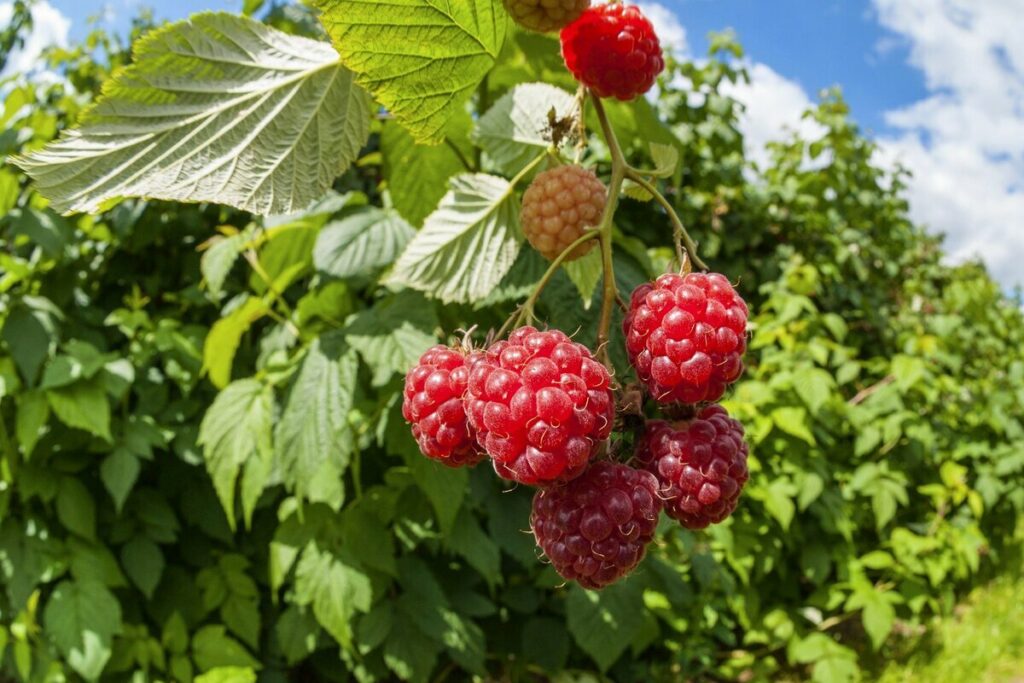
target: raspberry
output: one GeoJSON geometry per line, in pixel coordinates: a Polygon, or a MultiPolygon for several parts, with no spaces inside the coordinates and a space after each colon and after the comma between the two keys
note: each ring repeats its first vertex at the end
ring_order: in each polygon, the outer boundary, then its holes
{"type": "Polygon", "coordinates": [[[660,485],[659,495],[664,502],[666,513],[690,529],[701,529],[724,520],[734,511],[742,489],[748,478],[747,458],[748,450],[742,425],[730,417],[722,406],[716,404],[705,407],[694,419],[674,425],[663,421],[648,421],[644,434],[636,446],[636,462],[657,477],[660,485]]]}
{"type": "Polygon", "coordinates": [[[504,6],[515,22],[530,30],[543,33],[551,32],[561,29],[576,19],[584,10],[590,6],[590,0],[503,0],[504,6]]]}
{"type": "Polygon", "coordinates": [[[614,97],[622,101],[630,100],[650,90],[665,64],[662,55],[659,41],[650,22],[636,6],[620,4],[601,4],[586,10],[561,32],[562,53],[567,67],[576,79],[601,97],[614,97]]]}
{"type": "MultiPolygon", "coordinates": [[[[553,260],[581,236],[587,228],[597,226],[607,199],[607,191],[604,185],[592,172],[576,166],[560,166],[539,174],[524,193],[521,216],[522,227],[525,235],[532,246],[549,260],[553,260]]],[[[566,260],[573,260],[585,255],[596,243],[592,240],[579,246],[566,260]]]]}
{"type": "Polygon", "coordinates": [[[611,378],[606,368],[593,359],[591,352],[558,330],[540,332],[529,326],[515,329],[506,341],[499,341],[472,363],[466,401],[466,413],[480,443],[492,458],[495,471],[501,477],[529,485],[545,486],[567,481],[579,475],[599,446],[610,434],[614,412],[611,378]]]}
{"type": "Polygon", "coordinates": [[[411,424],[413,435],[425,456],[452,467],[476,464],[486,456],[478,446],[473,430],[468,423],[463,402],[469,375],[469,368],[466,355],[459,351],[440,345],[431,348],[422,355],[418,363],[406,375],[402,410],[404,418],[411,424]]]}
{"type": "Polygon", "coordinates": [[[653,398],[661,403],[714,401],[721,398],[727,386],[739,378],[743,369],[742,356],[746,349],[745,333],[748,314],[747,305],[722,274],[691,273],[687,275],[664,274],[653,283],[639,286],[633,293],[630,307],[623,325],[630,361],[653,398]]]}
{"type": "Polygon", "coordinates": [[[653,537],[662,505],[657,495],[658,484],[655,477],[648,472],[635,469],[623,464],[601,461],[596,463],[581,476],[563,487],[539,491],[534,497],[531,518],[531,527],[541,549],[561,576],[568,580],[575,580],[585,588],[600,589],[629,574],[643,559],[647,545],[653,537]]]}

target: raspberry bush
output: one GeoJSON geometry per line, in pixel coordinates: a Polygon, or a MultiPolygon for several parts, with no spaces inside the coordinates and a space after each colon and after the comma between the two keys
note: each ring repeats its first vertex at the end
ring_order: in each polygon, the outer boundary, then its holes
{"type": "MultiPolygon", "coordinates": [[[[0,135],[14,157],[0,171],[0,680],[307,681],[535,680],[593,676],[616,680],[862,680],[981,578],[1013,561],[1012,535],[1024,508],[1022,313],[978,265],[950,266],[939,242],[908,222],[902,175],[880,169],[837,94],[809,112],[823,134],[781,142],[759,166],[747,161],[732,84],[748,77],[731,38],[714,36],[708,59],[677,62],[662,55],[649,25],[629,3],[449,2],[445,14],[424,0],[313,0],[317,12],[275,2],[255,18],[208,12],[145,33],[130,56],[101,34],[52,56],[65,80],[5,80],[0,135]],[[511,12],[531,7],[582,11],[558,36],[515,30],[511,12]]],[[[13,3],[9,39],[31,24],[26,3],[13,3]]]]}

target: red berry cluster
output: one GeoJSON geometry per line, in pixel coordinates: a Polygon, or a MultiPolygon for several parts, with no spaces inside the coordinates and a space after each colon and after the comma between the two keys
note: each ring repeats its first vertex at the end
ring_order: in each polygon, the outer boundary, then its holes
{"type": "Polygon", "coordinates": [[[540,548],[560,575],[587,588],[599,589],[629,574],[639,563],[653,537],[661,509],[689,529],[700,529],[725,520],[734,510],[748,476],[743,427],[714,402],[741,373],[748,308],[724,276],[716,274],[668,274],[635,290],[624,326],[628,356],[652,399],[691,416],[682,422],[648,421],[635,445],[635,467],[601,458],[616,424],[615,389],[610,371],[586,348],[561,331],[522,326],[484,350],[471,351],[434,346],[406,376],[403,412],[423,453],[450,466],[471,465],[488,456],[496,473],[504,479],[537,487],[530,522],[540,548]]]}

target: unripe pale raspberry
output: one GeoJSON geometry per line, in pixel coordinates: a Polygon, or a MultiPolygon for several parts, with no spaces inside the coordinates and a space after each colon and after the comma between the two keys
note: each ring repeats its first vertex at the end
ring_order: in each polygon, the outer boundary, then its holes
{"type": "Polygon", "coordinates": [[[653,537],[662,505],[657,494],[658,484],[655,477],[648,472],[635,469],[623,464],[602,461],[595,463],[581,476],[562,487],[540,491],[534,497],[531,518],[531,527],[539,546],[560,575],[589,589],[600,589],[629,574],[643,558],[648,544],[653,537]]]}
{"type": "MultiPolygon", "coordinates": [[[[607,190],[603,183],[590,171],[577,166],[566,165],[554,168],[537,175],[524,194],[521,215],[521,222],[524,234],[532,246],[550,261],[555,259],[587,230],[598,225],[607,199],[607,190]]],[[[591,240],[576,248],[565,260],[570,261],[582,256],[594,247],[596,240],[591,240]]]]}
{"type": "Polygon", "coordinates": [[[472,363],[466,401],[466,413],[481,445],[492,458],[495,471],[503,478],[530,485],[546,486],[568,481],[582,472],[602,441],[607,439],[612,428],[614,405],[610,376],[606,368],[595,360],[588,349],[558,330],[540,331],[528,326],[515,329],[506,341],[498,341],[472,363]]]}
{"type": "Polygon", "coordinates": [[[560,30],[580,16],[583,11],[590,6],[590,0],[503,0],[504,6],[515,22],[527,29],[538,32],[545,33],[560,30]]]}
{"type": "Polygon", "coordinates": [[[673,424],[662,421],[649,421],[636,449],[636,462],[659,480],[659,494],[667,514],[689,529],[701,529],[724,520],[734,511],[743,487],[748,479],[747,459],[749,450],[744,438],[743,426],[736,420],[731,418],[722,406],[715,404],[705,408],[691,420],[673,424]]]}
{"type": "Polygon", "coordinates": [[[635,5],[617,4],[599,4],[586,10],[561,32],[562,53],[567,67],[576,79],[601,97],[614,97],[621,100],[630,100],[649,91],[665,66],[658,38],[651,23],[635,5]]]}
{"type": "Polygon", "coordinates": [[[476,464],[486,456],[477,443],[474,432],[467,419],[463,399],[468,382],[469,372],[466,355],[458,350],[438,345],[426,351],[415,366],[407,372],[403,396],[402,415],[411,425],[413,435],[425,456],[452,467],[476,464]]]}
{"type": "Polygon", "coordinates": [[[623,327],[629,359],[651,396],[660,403],[695,403],[719,400],[728,386],[739,378],[743,369],[742,356],[746,349],[747,306],[724,275],[693,273],[685,275],[670,274],[661,275],[654,283],[640,285],[633,293],[623,327]]]}

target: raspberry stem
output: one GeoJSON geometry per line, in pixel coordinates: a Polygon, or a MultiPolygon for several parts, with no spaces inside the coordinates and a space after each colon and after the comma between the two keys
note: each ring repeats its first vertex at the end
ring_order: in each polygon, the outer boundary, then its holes
{"type": "Polygon", "coordinates": [[[701,270],[706,272],[710,269],[699,257],[697,253],[697,245],[689,235],[677,213],[664,195],[657,189],[656,185],[648,180],[636,169],[629,167],[626,171],[626,176],[635,182],[652,195],[657,202],[666,211],[673,226],[677,255],[681,266],[684,261],[684,256],[680,248],[680,244],[693,263],[701,270]]]}
{"type": "Polygon", "coordinates": [[[611,126],[599,96],[592,91],[591,96],[604,136],[612,157],[612,173],[608,191],[608,199],[598,230],[601,242],[604,277],[603,298],[597,340],[597,353],[602,362],[611,370],[612,366],[608,350],[609,333],[614,307],[618,294],[614,276],[614,268],[612,256],[613,220],[628,167],[615,133],[611,126]]]}

